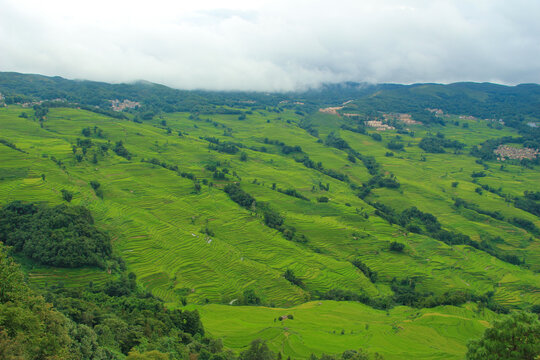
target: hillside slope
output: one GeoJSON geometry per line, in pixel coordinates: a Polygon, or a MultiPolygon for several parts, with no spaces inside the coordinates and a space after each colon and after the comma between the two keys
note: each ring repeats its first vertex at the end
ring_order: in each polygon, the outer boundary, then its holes
{"type": "MultiPolygon", "coordinates": [[[[198,308],[211,333],[224,338],[227,345],[239,350],[257,335],[269,340],[272,348],[300,358],[325,351],[316,344],[322,335],[312,329],[337,321],[347,323],[348,310],[376,328],[385,310],[395,307],[381,329],[343,341],[335,338],[328,350],[335,353],[359,346],[382,352],[390,324],[422,321],[420,330],[440,349],[430,354],[428,342],[409,354],[387,350],[386,357],[458,358],[464,353],[466,338],[479,335],[486,325],[479,313],[484,306],[497,312],[540,305],[540,218],[538,214],[538,161],[497,160],[490,139],[515,149],[527,148],[523,124],[536,116],[534,111],[519,121],[518,127],[483,118],[481,109],[475,117],[444,114],[427,123],[404,122],[385,105],[378,112],[366,107],[365,87],[361,96],[334,114],[317,111],[316,95],[310,94],[311,103],[280,103],[297,95],[271,95],[271,107],[259,101],[261,93],[244,104],[249,95],[217,94],[219,102],[207,97],[203,111],[159,111],[159,101],[122,114],[83,110],[75,103],[45,104],[31,108],[12,103],[0,108],[0,206],[16,200],[54,204],[69,202],[89,208],[100,227],[112,234],[114,253],[121,256],[142,285],[172,306],[198,308]],[[280,326],[264,323],[288,307],[309,309],[290,339],[280,326]],[[390,126],[388,131],[366,126],[363,121],[378,118],[390,126]],[[230,316],[238,318],[230,330],[221,325],[230,316]],[[322,300],[351,300],[370,305],[331,302],[322,300]],[[239,307],[227,305],[259,305],[281,309],[239,307]],[[459,331],[445,333],[444,326],[455,326],[459,331]],[[251,328],[249,337],[238,329],[251,328]],[[321,316],[309,324],[301,322],[321,316]],[[331,314],[339,307],[339,317],[331,314]],[[318,312],[317,302],[324,304],[318,312]]],[[[61,285],[75,288],[102,283],[116,276],[112,270],[89,267],[74,269],[44,267],[19,256],[32,287],[41,288],[61,285]]],[[[484,102],[488,98],[464,84],[440,88],[451,97],[460,93],[484,102]]],[[[372,97],[401,97],[402,87],[385,85],[372,97]]],[[[409,92],[422,93],[425,85],[407,87],[409,92]]],[[[489,311],[484,315],[487,322],[496,315],[489,311]]],[[[395,325],[415,332],[416,326],[395,325]]],[[[420,100],[411,114],[425,105],[420,100]]],[[[394,335],[397,341],[403,333],[399,329],[394,335]]]]}

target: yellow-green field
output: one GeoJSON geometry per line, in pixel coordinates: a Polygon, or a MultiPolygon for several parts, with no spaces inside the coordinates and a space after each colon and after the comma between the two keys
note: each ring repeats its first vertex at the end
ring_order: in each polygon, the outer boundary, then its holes
{"type": "Polygon", "coordinates": [[[292,308],[236,307],[220,305],[197,306],[208,331],[211,335],[223,338],[225,346],[238,350],[246,347],[252,338],[261,338],[267,340],[273,351],[282,353],[295,359],[307,359],[311,353],[319,354],[324,353],[330,354],[340,353],[347,349],[365,349],[372,353],[378,352],[386,359],[462,359],[466,349],[465,344],[469,339],[478,337],[489,325],[493,316],[490,312],[478,313],[471,307],[461,308],[449,306],[418,310],[405,307],[397,307],[387,312],[373,309],[362,304],[345,302],[324,301],[320,302],[309,302],[292,308]],[[293,315],[293,319],[279,320],[283,315],[293,315]]]}
{"type": "MultiPolygon", "coordinates": [[[[409,233],[375,215],[373,207],[356,196],[349,185],[295,161],[292,155],[284,155],[278,146],[264,143],[264,138],[300,146],[305,154],[326,168],[345,173],[357,186],[371,178],[362,162],[350,163],[345,152],[327,146],[298,126],[303,117],[289,110],[278,113],[260,110],[239,121],[238,115],[201,115],[195,118],[188,113],[164,114],[141,124],[76,109],[51,108],[42,129],[31,110],[13,106],[0,109],[0,137],[14,143],[22,152],[0,144],[0,206],[15,200],[62,203],[61,189],[74,192],[73,204],[88,206],[100,226],[112,233],[114,250],[125,259],[129,271],[134,271],[140,283],[175,307],[186,297],[189,306],[199,308],[209,333],[224,338],[226,345],[239,350],[257,336],[270,340],[273,348],[297,358],[324,351],[334,353],[361,347],[382,353],[387,359],[412,358],[440,359],[463,358],[466,341],[481,334],[492,314],[482,318],[469,308],[446,307],[420,310],[402,307],[392,309],[389,314],[356,303],[308,302],[314,294],[336,288],[365,293],[373,297],[389,295],[391,278],[415,277],[419,290],[440,294],[457,288],[480,294],[493,290],[495,300],[507,306],[527,308],[540,302],[540,242],[537,236],[508,223],[453,206],[455,196],[505,216],[527,219],[540,228],[540,220],[492,193],[478,194],[470,173],[482,170],[487,174],[477,182],[501,188],[503,193],[518,196],[526,190],[540,191],[539,170],[488,162],[488,170],[468,154],[471,146],[490,138],[517,134],[509,128],[494,130],[481,121],[470,121],[468,130],[455,125],[425,127],[413,125],[414,136],[401,135],[406,150],[387,158],[385,145],[396,131],[382,132],[383,142],[339,128],[347,120],[333,115],[315,114],[308,119],[324,138],[334,130],[358,152],[374,156],[384,172],[392,172],[402,185],[399,189],[376,188],[366,199],[382,202],[400,211],[413,205],[436,216],[446,229],[468,234],[474,241],[501,235],[499,250],[525,258],[525,266],[515,266],[466,245],[450,246],[426,236],[409,233]],[[240,182],[243,189],[260,201],[267,201],[285,217],[285,222],[310,240],[305,244],[288,241],[281,233],[264,225],[261,216],[236,204],[221,190],[227,182],[240,182]],[[460,154],[426,154],[416,145],[425,134],[439,131],[468,145],[460,154]],[[72,150],[84,127],[103,129],[104,138],[90,137],[95,144],[79,163],[72,150]],[[111,151],[91,162],[97,145],[121,140],[134,157],[128,161],[111,151]],[[193,181],[163,167],[140,161],[155,158],[210,182],[196,193],[193,181]],[[243,144],[238,154],[230,155],[209,149],[208,136],[243,144]],[[246,289],[254,289],[265,305],[281,308],[227,306],[239,300],[246,289]],[[380,275],[375,285],[350,262],[357,257],[380,275]],[[219,163],[218,169],[228,168],[228,180],[215,180],[206,165],[219,163]],[[272,183],[283,189],[294,188],[310,201],[303,200],[272,190],[272,183]],[[306,284],[304,289],[292,284],[282,275],[289,268],[306,284]],[[391,240],[406,244],[404,254],[388,251],[391,240]],[[104,199],[97,197],[88,182],[100,181],[104,199]],[[274,324],[274,317],[294,313],[294,320],[274,324]],[[328,203],[316,202],[321,195],[330,198],[328,203]],[[321,190],[318,183],[329,184],[329,191],[321,190]],[[247,154],[247,161],[240,160],[240,152],[247,154]],[[63,167],[56,164],[51,158],[63,161],[63,167]],[[250,150],[264,146],[267,152],[250,150]],[[18,117],[26,111],[28,119],[18,117]],[[202,232],[207,227],[214,235],[202,232]]],[[[54,269],[25,264],[29,281],[39,288],[61,282],[70,287],[103,282],[111,275],[99,269],[54,269]]]]}

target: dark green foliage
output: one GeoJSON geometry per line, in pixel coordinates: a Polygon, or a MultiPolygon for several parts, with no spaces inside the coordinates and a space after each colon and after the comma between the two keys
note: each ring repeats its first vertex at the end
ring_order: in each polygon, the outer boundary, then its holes
{"type": "MultiPolygon", "coordinates": [[[[370,358],[369,354],[365,351],[361,349],[357,350],[348,350],[342,353],[341,356],[337,355],[322,354],[319,358],[313,354],[309,358],[309,360],[369,360],[370,358]]],[[[373,359],[376,360],[381,360],[384,358],[377,353],[375,353],[373,359]]],[[[342,335],[344,334],[344,330],[342,330],[342,335]]]]}
{"type": "Polygon", "coordinates": [[[396,305],[404,305],[419,308],[431,308],[443,305],[449,305],[458,306],[470,302],[474,302],[495,312],[500,313],[509,313],[508,309],[493,301],[493,292],[489,292],[483,295],[476,295],[470,292],[459,290],[454,290],[438,295],[426,292],[419,292],[416,288],[416,282],[414,279],[406,278],[399,280],[394,278],[391,282],[391,288],[394,294],[390,297],[383,297],[375,298],[368,296],[365,292],[356,293],[352,291],[334,288],[323,294],[319,294],[320,299],[340,301],[356,301],[367,305],[377,309],[389,309],[396,305]]]}
{"type": "Polygon", "coordinates": [[[429,153],[445,153],[445,148],[453,148],[457,150],[460,150],[464,148],[465,144],[462,143],[455,140],[450,140],[438,137],[428,136],[430,137],[423,138],[420,142],[418,146],[425,151],[429,153]]]}
{"type": "Polygon", "coordinates": [[[362,134],[366,134],[367,132],[365,127],[359,125],[355,128],[345,124],[340,127],[344,130],[362,134]]]}
{"type": "Polygon", "coordinates": [[[497,359],[520,360],[532,360],[537,359],[540,354],[540,322],[536,315],[523,312],[515,312],[503,319],[495,322],[491,328],[487,329],[481,339],[471,341],[468,345],[468,350],[466,356],[468,360],[493,360],[497,359]]]}
{"type": "Polygon", "coordinates": [[[400,252],[400,253],[404,251],[405,245],[401,243],[395,242],[391,242],[389,247],[390,251],[396,252],[400,252]]]}
{"type": "Polygon", "coordinates": [[[268,347],[265,341],[260,339],[257,339],[252,341],[249,348],[240,354],[239,360],[275,360],[276,356],[268,347]]]}
{"type": "Polygon", "coordinates": [[[97,190],[99,189],[101,185],[98,181],[94,180],[93,180],[89,182],[91,183],[90,184],[92,188],[92,189],[97,190]]]}
{"type": "Polygon", "coordinates": [[[197,311],[167,310],[163,302],[137,287],[135,275],[131,273],[127,277],[124,273],[117,279],[109,281],[101,287],[94,287],[71,289],[58,288],[49,290],[46,297],[57,309],[78,325],[78,329],[83,329],[96,336],[96,342],[99,347],[106,350],[127,355],[133,347],[143,343],[162,352],[169,353],[172,359],[182,359],[187,345],[193,341],[193,336],[199,337],[204,336],[204,330],[197,311]]]}
{"type": "Polygon", "coordinates": [[[266,204],[259,204],[261,209],[263,210],[264,221],[266,225],[277,230],[281,230],[284,222],[284,218],[275,210],[266,204]]]}
{"type": "Polygon", "coordinates": [[[251,208],[255,200],[251,195],[242,190],[238,184],[229,184],[225,186],[224,190],[234,202],[247,209],[251,208]]]}
{"type": "Polygon", "coordinates": [[[337,171],[332,169],[325,169],[321,170],[324,174],[340,181],[345,182],[349,182],[349,180],[348,176],[337,171]]]}
{"type": "Polygon", "coordinates": [[[387,148],[391,150],[398,151],[403,151],[404,149],[404,147],[403,143],[399,142],[395,141],[397,140],[392,140],[387,144],[387,148]]]}
{"type": "Polygon", "coordinates": [[[309,199],[308,198],[304,196],[295,189],[288,189],[282,190],[284,189],[277,188],[277,191],[286,195],[298,198],[304,200],[309,201],[309,199]]]}
{"type": "Polygon", "coordinates": [[[243,303],[249,305],[259,305],[261,304],[261,300],[260,298],[253,289],[246,289],[243,294],[243,303]]]}
{"type": "Polygon", "coordinates": [[[103,190],[100,188],[95,191],[96,196],[102,199],[103,199],[104,193],[103,195],[103,190]]]}
{"type": "Polygon", "coordinates": [[[61,205],[54,207],[48,207],[29,203],[13,202],[0,210],[0,241],[13,247],[15,251],[41,264],[63,267],[98,266],[105,267],[105,261],[111,258],[112,252],[109,234],[97,229],[89,211],[82,207],[61,205]]]}
{"type": "Polygon", "coordinates": [[[380,188],[384,187],[392,189],[398,188],[401,186],[400,185],[396,178],[392,175],[388,177],[384,177],[380,175],[377,175],[373,177],[368,181],[367,186],[371,188],[380,188]]]}
{"type": "Polygon", "coordinates": [[[302,288],[304,287],[302,280],[295,275],[293,270],[289,269],[287,269],[283,275],[286,280],[287,280],[294,285],[298,286],[302,288]]]}
{"type": "Polygon", "coordinates": [[[376,141],[382,141],[382,136],[378,133],[373,133],[369,135],[376,141]]]}
{"type": "Polygon", "coordinates": [[[117,155],[125,158],[128,160],[130,160],[132,158],[132,154],[125,148],[122,141],[117,141],[113,150],[117,155]]]}
{"type": "Polygon", "coordinates": [[[503,261],[516,265],[520,265],[524,263],[517,255],[508,254],[504,253],[492,244],[496,242],[500,243],[504,243],[503,239],[499,237],[493,239],[492,238],[484,239],[476,246],[479,249],[486,252],[495,257],[503,261]]]}
{"type": "Polygon", "coordinates": [[[71,201],[73,197],[73,192],[70,191],[65,189],[62,189],[61,192],[63,200],[68,201],[66,202],[71,202],[71,201]]]}
{"type": "MultiPolygon", "coordinates": [[[[317,138],[319,137],[319,133],[317,129],[307,122],[303,121],[301,121],[299,125],[299,126],[312,136],[317,138]]],[[[303,120],[305,120],[304,118],[303,120]]]]}
{"type": "Polygon", "coordinates": [[[528,197],[526,198],[518,198],[514,201],[514,205],[518,208],[519,208],[532,214],[540,217],[540,203],[536,202],[528,197]]]}
{"type": "Polygon", "coordinates": [[[331,132],[327,137],[324,143],[328,146],[336,148],[341,150],[350,149],[350,147],[348,143],[343,139],[337,135],[333,132],[331,132]]]}
{"type": "Polygon", "coordinates": [[[377,163],[376,159],[372,156],[367,156],[363,155],[362,154],[361,159],[368,171],[371,175],[377,175],[379,171],[380,165],[377,163]]]}
{"type": "Polygon", "coordinates": [[[242,190],[238,184],[228,184],[224,189],[231,199],[246,209],[255,210],[262,215],[265,225],[281,232],[286,239],[295,241],[301,243],[305,243],[309,240],[302,234],[298,234],[294,228],[284,224],[285,218],[268,204],[263,202],[256,203],[256,201],[251,195],[242,190]],[[256,209],[254,206],[256,204],[256,209]]]}
{"type": "Polygon", "coordinates": [[[237,153],[240,149],[235,144],[227,142],[223,142],[216,145],[213,144],[209,144],[209,149],[215,150],[222,153],[225,153],[233,155],[237,153]]]}
{"type": "Polygon", "coordinates": [[[209,142],[209,146],[208,144],[209,149],[215,150],[222,153],[232,154],[232,155],[236,154],[239,150],[239,148],[245,147],[241,144],[229,142],[223,142],[218,139],[219,138],[211,137],[202,137],[200,138],[209,142]]]}
{"type": "Polygon", "coordinates": [[[540,229],[538,229],[534,223],[526,219],[524,219],[515,217],[511,219],[511,222],[515,225],[535,234],[540,234],[540,229]]]}
{"type": "Polygon", "coordinates": [[[489,216],[497,220],[504,220],[504,217],[500,212],[496,211],[491,211],[483,209],[481,209],[478,205],[470,203],[462,199],[458,198],[457,197],[454,203],[454,206],[458,207],[463,207],[484,215],[489,216]]]}
{"type": "Polygon", "coordinates": [[[37,119],[43,120],[48,113],[49,112],[49,108],[47,106],[43,105],[34,105],[33,110],[34,108],[35,115],[37,119]]]}
{"type": "Polygon", "coordinates": [[[374,284],[377,280],[378,276],[377,272],[373,271],[364,263],[359,259],[356,259],[352,261],[353,265],[363,272],[366,277],[374,284]]]}
{"type": "Polygon", "coordinates": [[[221,171],[217,170],[212,174],[213,179],[218,180],[227,180],[227,178],[226,174],[223,170],[221,171]]]}
{"type": "Polygon", "coordinates": [[[85,127],[87,128],[83,128],[81,132],[83,136],[88,137],[90,137],[92,135],[92,131],[91,131],[90,127],[85,127]]]}
{"type": "Polygon", "coordinates": [[[529,199],[527,200],[540,201],[540,191],[525,191],[524,194],[525,198],[529,199]]]}
{"type": "Polygon", "coordinates": [[[282,153],[286,155],[293,153],[302,153],[302,148],[299,146],[298,145],[294,146],[284,145],[281,149],[282,153]]]}
{"type": "Polygon", "coordinates": [[[248,160],[248,157],[246,153],[244,152],[243,151],[240,155],[240,160],[245,162],[246,161],[248,160]]]}
{"type": "Polygon", "coordinates": [[[486,175],[484,171],[473,171],[473,174],[472,172],[471,177],[476,178],[483,177],[487,176],[486,175]]]}
{"type": "Polygon", "coordinates": [[[262,141],[266,144],[272,145],[276,145],[280,147],[281,147],[281,152],[286,155],[293,153],[301,153],[303,152],[301,147],[297,145],[295,146],[286,145],[284,142],[277,140],[273,140],[266,138],[262,141]]]}
{"type": "Polygon", "coordinates": [[[101,187],[100,188],[101,184],[97,181],[93,180],[89,182],[97,197],[98,196],[99,198],[103,198],[103,191],[101,187]]]}
{"type": "Polygon", "coordinates": [[[19,148],[13,143],[5,139],[1,139],[0,137],[0,144],[2,144],[15,150],[23,153],[27,153],[25,151],[19,148]]]}
{"type": "Polygon", "coordinates": [[[0,242],[0,359],[75,359],[70,356],[70,350],[71,340],[68,334],[68,322],[66,318],[46,304],[42,297],[33,292],[25,283],[23,274],[19,267],[7,253],[7,250],[0,242]]]}
{"type": "Polygon", "coordinates": [[[325,196],[320,196],[322,197],[318,197],[317,200],[320,203],[327,203],[329,200],[329,198],[325,196]]]}
{"type": "Polygon", "coordinates": [[[204,336],[204,330],[197,311],[170,310],[165,307],[163,302],[137,287],[135,276],[123,274],[101,286],[80,287],[67,289],[60,286],[46,290],[45,295],[47,302],[53,303],[54,309],[25,284],[22,272],[7,255],[4,247],[0,243],[0,348],[0,359],[56,359],[60,360],[101,359],[122,359],[138,345],[143,345],[143,349],[155,349],[147,353],[149,357],[136,357],[155,359],[150,354],[162,354],[159,359],[178,359],[195,358],[197,353],[203,356],[209,353],[212,359],[220,359],[231,360],[235,358],[223,352],[222,342],[218,339],[209,339],[204,336]]]}

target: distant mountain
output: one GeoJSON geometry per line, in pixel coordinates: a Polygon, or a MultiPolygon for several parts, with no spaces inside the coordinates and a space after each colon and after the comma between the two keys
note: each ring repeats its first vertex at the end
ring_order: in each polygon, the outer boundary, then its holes
{"type": "Polygon", "coordinates": [[[480,83],[464,82],[445,85],[441,84],[414,84],[410,85],[390,84],[375,84],[348,82],[337,84],[325,84],[317,88],[299,92],[279,93],[207,91],[201,90],[186,91],[144,81],[125,84],[113,84],[83,80],[70,80],[59,77],[49,77],[41,75],[0,72],[0,91],[6,96],[6,102],[18,102],[24,97],[43,100],[61,99],[82,104],[110,108],[110,100],[125,99],[141,102],[142,110],[158,112],[189,111],[205,112],[211,107],[224,105],[248,107],[273,106],[281,106],[291,101],[301,101],[305,104],[303,111],[315,111],[318,106],[331,105],[339,105],[346,101],[355,100],[347,106],[364,112],[383,111],[416,113],[417,117],[421,117],[426,108],[438,108],[447,113],[471,115],[482,118],[502,118],[512,126],[512,122],[522,123],[540,121],[540,84],[523,84],[515,86],[508,86],[490,83],[480,83]]]}

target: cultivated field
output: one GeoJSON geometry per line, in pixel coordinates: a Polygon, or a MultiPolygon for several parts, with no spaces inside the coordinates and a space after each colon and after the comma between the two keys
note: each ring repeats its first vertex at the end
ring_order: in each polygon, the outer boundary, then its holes
{"type": "MultiPolygon", "coordinates": [[[[522,196],[524,191],[540,191],[538,169],[529,169],[513,163],[479,162],[468,153],[471,147],[491,138],[517,135],[511,128],[493,129],[484,121],[459,119],[460,125],[408,125],[415,134],[400,136],[405,149],[388,156],[387,143],[398,135],[395,130],[380,132],[383,141],[377,141],[368,135],[340,129],[352,119],[317,112],[307,118],[292,111],[255,110],[242,121],[238,115],[171,113],[140,124],[76,109],[52,108],[42,126],[33,117],[33,110],[12,106],[0,109],[0,138],[13,142],[20,151],[0,144],[0,205],[15,200],[62,203],[61,189],[74,192],[72,204],[86,205],[92,212],[98,224],[112,234],[114,250],[123,257],[142,285],[173,306],[181,306],[181,299],[199,309],[210,334],[225,338],[225,344],[239,350],[257,336],[270,340],[272,348],[295,358],[305,358],[312,352],[336,352],[362,347],[382,353],[386,359],[413,358],[438,359],[463,358],[466,341],[481,334],[494,315],[479,316],[472,308],[441,307],[429,309],[395,308],[388,313],[355,303],[306,302],[330,289],[341,289],[374,297],[389,296],[391,279],[415,278],[418,290],[439,294],[459,288],[480,295],[492,291],[497,302],[512,307],[528,308],[540,302],[540,244],[538,236],[507,220],[515,217],[525,219],[540,227],[540,218],[517,208],[496,193],[475,191],[481,185],[488,185],[512,196],[522,196]],[[516,255],[526,263],[516,266],[467,245],[448,245],[425,235],[414,234],[375,215],[374,208],[355,194],[350,183],[360,186],[372,177],[361,161],[350,162],[347,152],[324,145],[324,139],[333,131],[359,153],[374,156],[383,173],[393,173],[401,185],[398,189],[376,188],[364,200],[380,202],[400,211],[412,206],[436,216],[445,229],[469,235],[473,241],[502,237],[495,247],[504,254],[516,255]],[[279,232],[265,225],[261,214],[232,202],[222,188],[235,181],[259,202],[266,202],[285,217],[285,223],[307,237],[307,244],[288,240],[279,232]],[[424,136],[438,132],[467,144],[459,153],[427,154],[417,146],[424,136]],[[84,127],[101,129],[104,137],[90,136],[93,144],[84,155],[80,147],[72,151],[84,127]],[[349,184],[294,160],[304,155],[326,168],[348,175],[349,184]],[[243,145],[236,154],[223,153],[209,148],[208,136],[243,145]],[[227,306],[241,301],[246,289],[254,289],[264,305],[281,308],[227,306]],[[454,205],[456,197],[504,216],[503,221],[454,205]],[[350,262],[358,258],[379,274],[375,284],[350,262]],[[281,145],[264,142],[266,138],[301,147],[303,154],[284,154],[281,145]],[[115,154],[112,149],[118,140],[134,155],[128,160],[115,154]],[[282,276],[290,268],[306,286],[295,286],[282,276]],[[100,182],[104,198],[97,197],[89,184],[92,179],[100,182]],[[388,250],[392,240],[406,245],[403,254],[388,250]],[[202,182],[200,192],[189,178],[178,175],[182,172],[192,174],[202,182]],[[299,126],[309,122],[319,133],[320,140],[299,126]],[[280,193],[277,189],[294,189],[307,200],[280,193]],[[275,324],[273,318],[292,313],[295,319],[275,324]],[[228,171],[225,179],[215,179],[213,167],[228,171]],[[163,164],[178,166],[178,172],[147,161],[154,158],[163,164]],[[101,155],[96,149],[110,141],[110,151],[101,155]],[[472,178],[472,172],[485,172],[484,177],[472,178]],[[324,195],[329,202],[316,201],[324,195]],[[18,117],[25,111],[29,118],[18,117]]],[[[90,268],[73,270],[31,266],[24,265],[31,283],[41,288],[62,282],[67,287],[103,282],[110,276],[105,270],[90,268]]]]}

